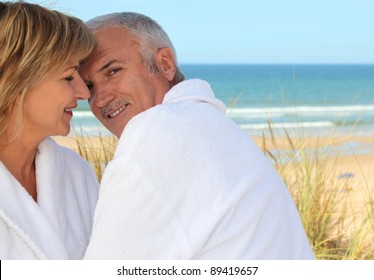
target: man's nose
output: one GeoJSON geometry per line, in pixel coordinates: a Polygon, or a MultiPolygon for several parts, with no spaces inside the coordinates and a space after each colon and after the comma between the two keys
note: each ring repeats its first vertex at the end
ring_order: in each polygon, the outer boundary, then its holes
{"type": "Polygon", "coordinates": [[[93,90],[93,94],[94,96],[93,101],[95,106],[99,108],[105,107],[107,104],[115,99],[115,96],[113,92],[111,91],[109,86],[104,82],[102,83],[98,83],[94,85],[93,90]]]}

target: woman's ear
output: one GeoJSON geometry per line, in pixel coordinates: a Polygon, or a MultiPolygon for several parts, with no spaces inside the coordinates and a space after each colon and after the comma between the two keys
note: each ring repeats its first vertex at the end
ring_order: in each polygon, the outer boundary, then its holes
{"type": "Polygon", "coordinates": [[[157,53],[156,54],[156,60],[158,68],[162,75],[164,75],[169,82],[171,82],[174,78],[176,71],[176,64],[172,50],[169,48],[165,47],[160,49],[159,49],[157,53]]]}

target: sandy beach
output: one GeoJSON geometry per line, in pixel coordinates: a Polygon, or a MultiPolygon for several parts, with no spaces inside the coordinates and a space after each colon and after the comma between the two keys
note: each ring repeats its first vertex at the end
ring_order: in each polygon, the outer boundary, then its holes
{"type": "Polygon", "coordinates": [[[328,172],[335,184],[333,187],[339,189],[341,185],[340,191],[345,193],[350,201],[351,215],[362,214],[368,203],[372,204],[374,197],[374,137],[349,136],[337,137],[291,139],[295,149],[290,149],[289,139],[285,138],[280,138],[276,140],[277,145],[275,148],[270,139],[266,137],[265,144],[263,139],[254,137],[254,141],[264,150],[264,146],[270,150],[274,149],[283,151],[286,154],[285,161],[281,162],[282,167],[286,166],[288,172],[292,173],[294,165],[286,161],[290,159],[292,155],[297,155],[298,151],[309,152],[310,157],[315,156],[319,156],[319,161],[323,161],[322,165],[329,168],[328,172]]]}

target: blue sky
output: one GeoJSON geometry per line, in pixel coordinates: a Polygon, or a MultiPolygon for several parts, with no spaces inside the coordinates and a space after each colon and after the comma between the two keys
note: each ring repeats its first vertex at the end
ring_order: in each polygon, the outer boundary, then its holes
{"type": "Polygon", "coordinates": [[[151,17],[161,24],[171,38],[177,51],[179,63],[264,63],[268,64],[289,63],[293,64],[306,63],[374,63],[374,0],[222,0],[102,0],[41,0],[31,1],[78,17],[84,20],[109,12],[130,11],[143,13],[151,17]]]}

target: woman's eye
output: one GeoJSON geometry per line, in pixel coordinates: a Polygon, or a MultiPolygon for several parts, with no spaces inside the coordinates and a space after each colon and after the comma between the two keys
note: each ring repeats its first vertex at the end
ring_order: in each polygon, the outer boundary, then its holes
{"type": "Polygon", "coordinates": [[[75,78],[73,76],[70,76],[63,78],[67,81],[71,81],[75,78]]]}

